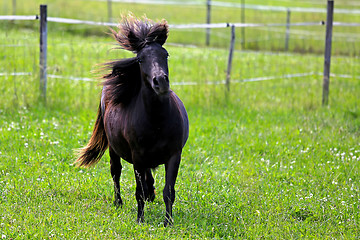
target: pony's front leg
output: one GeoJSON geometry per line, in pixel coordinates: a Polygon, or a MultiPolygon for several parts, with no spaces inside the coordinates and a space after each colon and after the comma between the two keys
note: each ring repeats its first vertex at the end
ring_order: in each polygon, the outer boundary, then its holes
{"type": "Polygon", "coordinates": [[[147,186],[145,177],[146,175],[146,170],[142,168],[139,168],[134,165],[134,169],[136,182],[136,194],[135,192],[137,203],[138,203],[138,207],[137,222],[139,223],[144,222],[144,208],[146,197],[147,195],[148,197],[148,186],[147,186]]]}
{"type": "Polygon", "coordinates": [[[145,176],[146,182],[148,189],[148,195],[146,201],[153,202],[155,198],[155,194],[154,179],[152,175],[151,170],[149,167],[147,170],[146,168],[146,174],[145,176]]]}
{"type": "Polygon", "coordinates": [[[166,178],[165,186],[163,192],[163,198],[165,203],[166,209],[166,213],[164,223],[164,227],[166,227],[173,224],[172,211],[172,207],[175,200],[175,185],[179,167],[181,159],[181,151],[175,155],[172,156],[169,161],[165,164],[166,178]]]}
{"type": "Polygon", "coordinates": [[[110,161],[111,169],[111,174],[113,179],[114,185],[114,198],[115,196],[114,205],[117,207],[122,206],[123,203],[121,198],[120,191],[120,179],[122,167],[121,163],[120,158],[113,150],[110,146],[109,148],[110,161]]]}

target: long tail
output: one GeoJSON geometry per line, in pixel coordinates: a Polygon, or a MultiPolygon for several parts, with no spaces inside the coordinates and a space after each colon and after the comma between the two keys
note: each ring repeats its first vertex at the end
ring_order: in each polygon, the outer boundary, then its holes
{"type": "Polygon", "coordinates": [[[93,165],[97,163],[101,158],[104,153],[108,147],[108,141],[105,132],[102,114],[101,111],[101,103],[99,106],[97,119],[94,127],[92,135],[87,145],[83,148],[79,150],[78,157],[75,163],[76,166],[81,167],[81,166],[88,167],[93,165]]]}

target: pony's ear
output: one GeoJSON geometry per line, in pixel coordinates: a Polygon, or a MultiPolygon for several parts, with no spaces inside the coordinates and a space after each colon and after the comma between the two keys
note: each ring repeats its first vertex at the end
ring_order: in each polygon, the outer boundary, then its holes
{"type": "Polygon", "coordinates": [[[158,36],[155,41],[161,45],[163,45],[166,41],[168,37],[169,28],[167,23],[166,20],[161,20],[163,21],[159,24],[161,27],[161,31],[160,31],[158,36]]]}
{"type": "Polygon", "coordinates": [[[161,45],[162,45],[167,41],[169,29],[167,21],[163,19],[160,23],[156,23],[152,26],[150,31],[147,37],[150,41],[148,42],[155,42],[161,45]]]}

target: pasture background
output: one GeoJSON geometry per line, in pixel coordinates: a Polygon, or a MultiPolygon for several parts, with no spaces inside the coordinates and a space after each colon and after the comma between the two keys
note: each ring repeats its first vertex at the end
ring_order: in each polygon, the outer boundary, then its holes
{"type": "MultiPolygon", "coordinates": [[[[321,107],[323,57],[317,54],[323,51],[324,26],[296,29],[291,37],[289,52],[282,52],[284,29],[279,29],[280,33],[264,29],[246,29],[246,39],[264,40],[246,44],[246,49],[263,51],[244,51],[239,40],[240,28],[236,31],[237,39],[233,62],[232,80],[241,80],[232,83],[229,95],[225,98],[225,86],[213,83],[224,80],[230,39],[229,29],[212,30],[210,49],[205,47],[205,30],[170,31],[169,42],[165,45],[170,54],[169,64],[172,87],[184,102],[190,117],[190,137],[185,149],[177,183],[177,196],[174,207],[175,227],[165,229],[161,227],[165,210],[161,194],[164,185],[163,166],[156,170],[155,176],[158,195],[154,204],[146,204],[145,224],[136,224],[135,182],[131,165],[125,163],[121,180],[124,208],[118,209],[113,208],[113,189],[107,154],[94,169],[79,169],[72,166],[74,159],[73,149],[81,147],[87,142],[93,127],[101,88],[96,80],[100,73],[96,64],[133,55],[120,50],[112,50],[114,41],[105,34],[106,28],[49,23],[48,52],[48,73],[64,78],[48,78],[48,101],[46,107],[38,102],[38,22],[0,22],[0,73],[25,72],[25,76],[0,76],[0,212],[0,234],[3,239],[79,239],[150,238],[154,239],[269,238],[355,238],[359,236],[359,208],[360,114],[359,103],[360,91],[359,28],[335,28],[331,71],[329,107],[321,107]],[[269,81],[245,82],[240,81],[267,76],[278,77],[269,81]],[[78,81],[70,77],[89,78],[96,81],[78,81]],[[296,73],[307,73],[297,78],[286,77],[296,73]],[[199,85],[180,85],[194,81],[199,85]],[[307,35],[297,34],[300,30],[307,35]]],[[[149,18],[166,18],[171,24],[205,22],[205,7],[171,6],[113,3],[114,14],[130,10],[138,15],[146,13],[149,18]]],[[[48,15],[93,20],[106,20],[106,2],[53,0],[48,2],[48,15]]],[[[246,9],[246,22],[285,22],[286,14],[282,12],[259,12],[246,9]]],[[[212,22],[240,22],[240,9],[214,8],[212,22]]],[[[253,1],[246,3],[304,7],[325,7],[325,1],[294,2],[290,1],[253,1]]],[[[17,14],[37,14],[40,1],[17,1],[17,14]]],[[[320,21],[326,19],[323,14],[292,14],[292,21],[320,21]]],[[[335,21],[359,22],[359,15],[335,15],[335,21]]],[[[354,1],[335,2],[335,7],[356,9],[360,8],[354,1]]],[[[1,1],[0,14],[11,14],[11,1],[1,1]]]]}

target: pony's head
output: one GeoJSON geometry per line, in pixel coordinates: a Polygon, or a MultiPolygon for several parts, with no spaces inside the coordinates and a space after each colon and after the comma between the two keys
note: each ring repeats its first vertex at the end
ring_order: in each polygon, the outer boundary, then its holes
{"type": "Polygon", "coordinates": [[[155,23],[144,16],[142,20],[131,15],[122,18],[120,23],[118,32],[111,30],[114,37],[123,49],[131,51],[137,54],[137,60],[140,66],[141,74],[146,86],[154,90],[157,95],[166,95],[170,92],[168,73],[168,60],[167,62],[168,55],[167,51],[162,46],[166,41],[168,34],[168,23],[164,20],[158,23],[155,23]]]}

